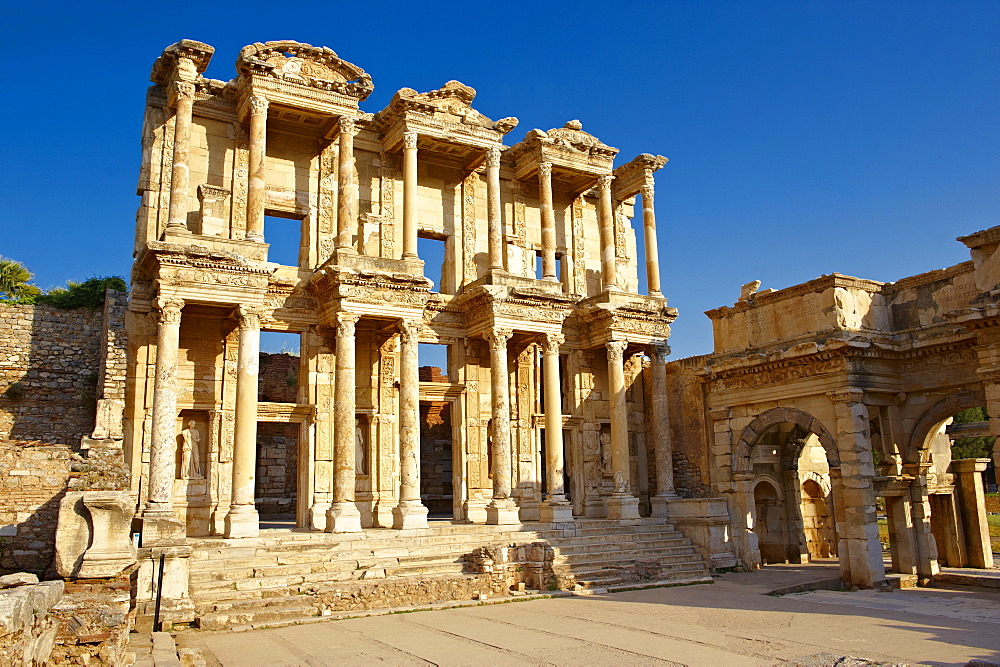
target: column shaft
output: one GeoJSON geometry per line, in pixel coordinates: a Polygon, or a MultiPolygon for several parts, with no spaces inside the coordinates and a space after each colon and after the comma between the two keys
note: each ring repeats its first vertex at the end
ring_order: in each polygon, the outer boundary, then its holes
{"type": "Polygon", "coordinates": [[[264,242],[264,215],[266,190],[265,171],[266,137],[266,126],[268,103],[267,99],[257,96],[252,96],[249,101],[250,107],[249,140],[249,180],[247,198],[247,211],[246,236],[247,240],[264,242]]]}
{"type": "Polygon", "coordinates": [[[598,180],[599,190],[599,221],[603,285],[605,290],[617,289],[616,246],[613,219],[614,212],[612,198],[611,183],[615,176],[609,175],[601,175],[598,180]]]}
{"type": "Polygon", "coordinates": [[[652,347],[650,370],[651,384],[650,427],[655,456],[655,465],[657,485],[656,494],[652,500],[652,510],[654,515],[667,516],[667,500],[678,497],[675,491],[672,455],[672,443],[670,429],[666,367],[669,348],[664,344],[657,344],[652,347]]]}
{"type": "Polygon", "coordinates": [[[399,504],[393,510],[393,527],[399,529],[422,528],[427,526],[427,509],[421,504],[418,460],[420,449],[419,416],[419,379],[418,356],[419,333],[422,323],[418,320],[403,320],[401,326],[399,410],[400,438],[400,489],[399,504]]]}
{"type": "Polygon", "coordinates": [[[418,195],[417,162],[417,132],[406,132],[404,136],[403,163],[403,258],[417,258],[418,195]]]}
{"type": "Polygon", "coordinates": [[[501,152],[499,148],[491,148],[487,150],[486,164],[487,186],[488,221],[489,261],[491,270],[504,270],[503,253],[503,232],[500,190],[500,164],[501,152]]]}
{"type": "Polygon", "coordinates": [[[195,87],[193,83],[178,80],[174,85],[174,92],[176,100],[174,142],[168,219],[167,228],[175,232],[189,233],[187,218],[189,198],[189,161],[191,128],[195,87]]]}
{"type": "Polygon", "coordinates": [[[987,569],[992,569],[994,562],[985,507],[985,499],[982,482],[982,473],[986,468],[989,459],[962,459],[952,461],[951,469],[955,473],[957,490],[960,500],[960,511],[966,546],[966,555],[969,567],[987,569]]]}
{"type": "Polygon", "coordinates": [[[339,144],[338,185],[338,232],[336,246],[340,249],[354,249],[353,242],[353,232],[357,223],[356,204],[356,190],[354,144],[353,140],[357,131],[354,119],[341,117],[340,121],[339,144]]]}
{"type": "Polygon", "coordinates": [[[256,537],[259,530],[259,517],[254,505],[256,460],[257,410],[260,331],[260,312],[252,308],[241,306],[238,313],[239,325],[234,441],[232,476],[232,496],[230,510],[225,519],[225,537],[256,537]]]}
{"type": "Polygon", "coordinates": [[[334,462],[333,503],[328,513],[327,532],[356,532],[361,530],[360,513],[355,504],[356,463],[355,458],[356,380],[356,356],[355,329],[358,315],[340,310],[337,314],[335,392],[336,400],[334,408],[334,462]]]}
{"type": "Polygon", "coordinates": [[[541,218],[542,258],[542,280],[558,281],[559,278],[556,273],[556,243],[553,196],[551,179],[552,167],[551,163],[544,162],[539,165],[539,194],[541,218]]]}
{"type": "Polygon", "coordinates": [[[148,499],[144,514],[152,512],[164,512],[173,515],[172,497],[177,439],[177,368],[181,311],[185,302],[178,300],[162,300],[156,303],[161,313],[157,339],[156,370],[154,385],[150,462],[148,485],[148,499]]]}
{"type": "Polygon", "coordinates": [[[651,182],[642,188],[644,232],[645,252],[648,293],[652,296],[662,296],[659,270],[657,238],[654,205],[654,188],[651,182]]]}
{"type": "Polygon", "coordinates": [[[546,481],[547,492],[546,497],[539,510],[541,520],[550,522],[569,521],[573,520],[572,509],[565,496],[564,471],[565,470],[562,414],[561,409],[562,397],[559,361],[560,346],[564,341],[564,336],[555,334],[547,334],[543,341],[543,367],[545,431],[546,481]]]}
{"type": "Polygon", "coordinates": [[[628,421],[623,353],[628,345],[627,341],[612,341],[605,344],[608,351],[608,377],[610,400],[612,463],[614,479],[614,491],[607,501],[608,518],[626,520],[639,519],[638,499],[630,493],[630,461],[628,441],[628,421]]]}
{"type": "Polygon", "coordinates": [[[511,329],[494,329],[485,335],[490,347],[491,369],[491,392],[492,416],[490,434],[493,457],[493,498],[487,509],[487,524],[511,524],[519,522],[517,508],[511,497],[511,481],[512,477],[508,364],[507,355],[507,343],[512,335],[511,329]]]}

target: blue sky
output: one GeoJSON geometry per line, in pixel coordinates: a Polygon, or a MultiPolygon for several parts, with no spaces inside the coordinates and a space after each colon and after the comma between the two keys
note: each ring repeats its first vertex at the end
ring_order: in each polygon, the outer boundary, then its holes
{"type": "Polygon", "coordinates": [[[954,237],[1000,223],[1000,1],[957,2],[692,2],[319,3],[19,3],[6,10],[0,34],[9,47],[0,87],[0,253],[28,264],[43,288],[96,275],[128,274],[134,229],[142,115],[150,67],[164,47],[184,37],[204,41],[217,48],[207,76],[229,80],[239,47],[255,41],[294,39],[332,48],[370,73],[377,88],[362,108],[376,112],[403,86],[426,91],[455,78],[479,90],[475,106],[490,117],[517,116],[522,123],[508,137],[513,144],[529,129],[555,127],[572,118],[620,152],[622,162],[641,152],[662,153],[671,161],[657,176],[657,213],[664,293],[680,311],[671,340],[675,358],[711,351],[711,326],[702,311],[734,302],[743,283],[760,278],[764,287],[781,288],[833,271],[886,281],[964,261],[969,255],[954,237]]]}

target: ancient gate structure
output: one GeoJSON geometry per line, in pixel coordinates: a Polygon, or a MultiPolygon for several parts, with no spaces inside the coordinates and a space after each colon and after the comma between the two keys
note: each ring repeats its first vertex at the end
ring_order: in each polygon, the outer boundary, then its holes
{"type": "Polygon", "coordinates": [[[692,426],[691,413],[701,408],[705,417],[692,430],[673,429],[678,454],[699,461],[704,485],[728,499],[735,547],[743,563],[751,568],[769,561],[794,561],[833,553],[839,557],[844,581],[861,586],[872,586],[886,577],[876,518],[876,497],[884,498],[893,571],[929,582],[940,565],[991,567],[993,562],[983,503],[982,477],[988,459],[951,460],[950,439],[960,435],[1000,435],[998,304],[1000,226],[958,239],[971,249],[972,261],[887,284],[832,274],[784,290],[759,290],[759,283],[747,284],[738,303],[707,312],[714,325],[715,354],[673,362],[668,372],[673,422],[692,426]],[[991,422],[953,427],[950,420],[960,409],[986,407],[991,422]]]}

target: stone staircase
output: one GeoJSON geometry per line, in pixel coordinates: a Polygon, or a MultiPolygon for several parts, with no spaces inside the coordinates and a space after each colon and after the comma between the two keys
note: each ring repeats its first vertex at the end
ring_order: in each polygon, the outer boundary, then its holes
{"type": "Polygon", "coordinates": [[[477,548],[545,543],[553,549],[551,588],[601,589],[655,582],[703,580],[709,573],[707,565],[684,535],[662,520],[644,519],[637,525],[622,526],[618,521],[584,520],[559,524],[536,523],[510,526],[490,526],[433,522],[430,528],[405,532],[372,528],[357,534],[333,534],[284,530],[262,531],[260,538],[191,540],[195,551],[190,561],[190,594],[196,606],[199,628],[218,629],[242,625],[282,624],[343,610],[358,611],[455,600],[468,600],[479,595],[496,595],[487,574],[473,572],[469,557],[477,548]]]}

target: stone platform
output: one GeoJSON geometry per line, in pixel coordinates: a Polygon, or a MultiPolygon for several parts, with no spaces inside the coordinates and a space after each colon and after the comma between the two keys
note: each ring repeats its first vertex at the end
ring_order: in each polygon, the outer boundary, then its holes
{"type": "Polygon", "coordinates": [[[251,624],[276,623],[347,612],[511,595],[510,589],[523,582],[526,588],[544,591],[601,589],[708,577],[709,567],[687,538],[661,519],[642,519],[634,526],[608,520],[581,520],[568,523],[536,523],[507,526],[489,526],[432,521],[430,528],[413,530],[367,529],[357,534],[335,534],[276,529],[263,531],[257,539],[192,539],[190,586],[200,628],[217,629],[251,624]]]}

